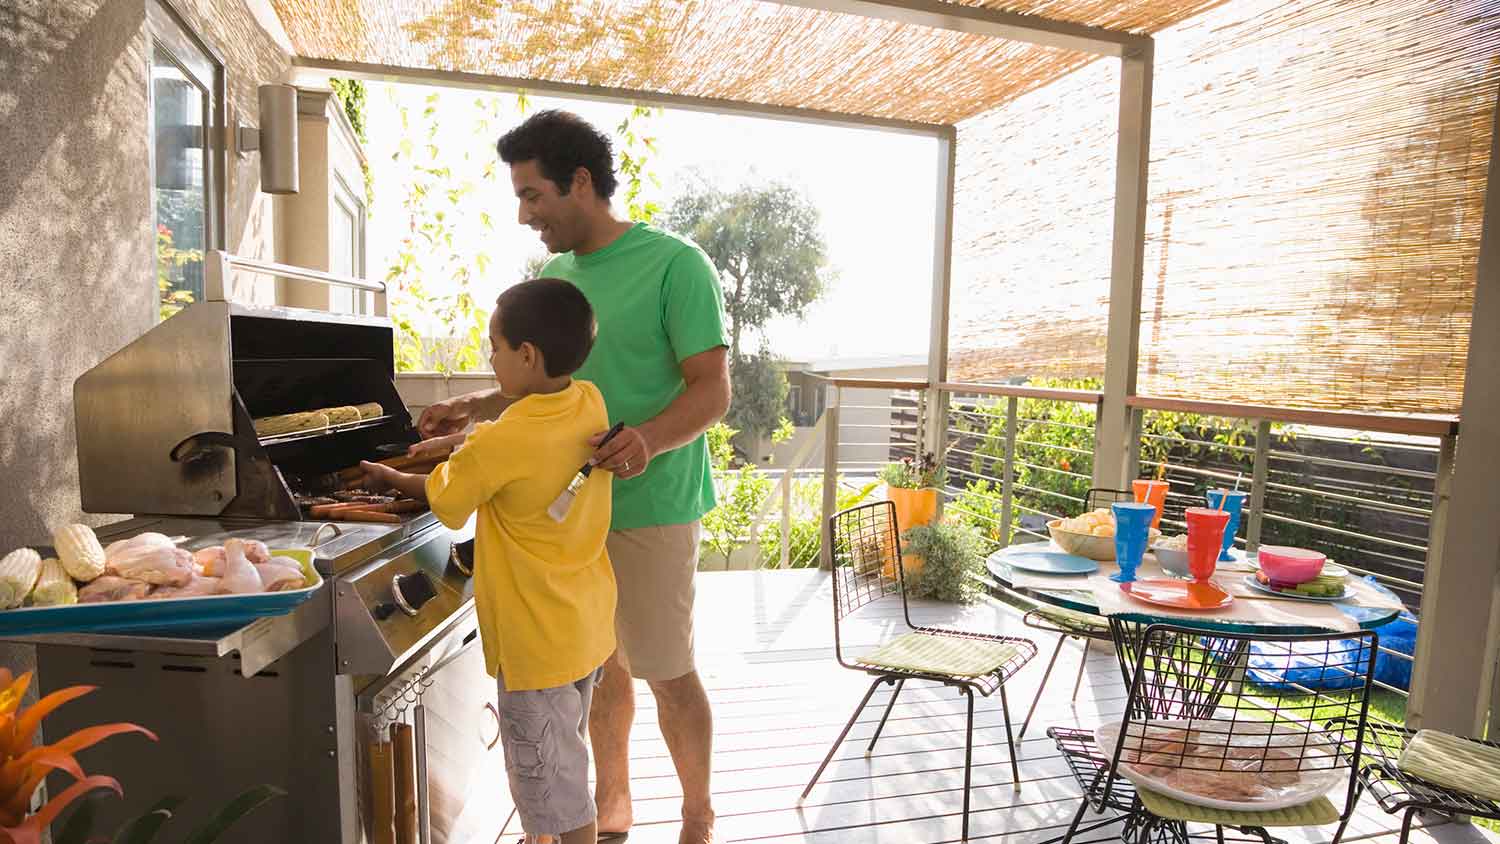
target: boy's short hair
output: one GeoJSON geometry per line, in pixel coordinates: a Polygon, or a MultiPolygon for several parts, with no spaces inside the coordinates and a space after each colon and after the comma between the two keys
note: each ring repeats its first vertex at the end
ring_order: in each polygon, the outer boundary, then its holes
{"type": "Polygon", "coordinates": [[[497,152],[502,161],[509,165],[536,159],[543,176],[556,185],[560,194],[569,194],[577,167],[589,170],[595,192],[601,199],[609,199],[617,188],[617,179],[613,170],[612,144],[609,137],[575,114],[561,110],[545,110],[536,113],[502,136],[497,143],[497,152]]]}
{"type": "Polygon", "coordinates": [[[528,341],[542,353],[547,377],[570,375],[582,366],[593,347],[597,326],[592,308],[580,289],[567,281],[554,278],[539,278],[522,282],[504,291],[497,299],[497,328],[501,336],[513,349],[528,341]]]}

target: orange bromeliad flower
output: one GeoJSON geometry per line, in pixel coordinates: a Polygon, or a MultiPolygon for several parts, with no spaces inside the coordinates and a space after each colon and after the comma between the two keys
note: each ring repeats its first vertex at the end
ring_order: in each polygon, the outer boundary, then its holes
{"type": "Polygon", "coordinates": [[[39,844],[42,830],[46,829],[70,803],[93,790],[107,788],[122,794],[118,781],[102,775],[86,776],[73,755],[113,735],[132,732],[142,733],[155,742],[156,734],[135,724],[117,723],[88,727],[50,744],[34,745],[36,734],[44,718],[63,704],[94,691],[93,686],[74,686],[58,690],[22,711],[20,705],[32,679],[31,671],[14,678],[10,671],[0,667],[0,842],[7,844],[39,844]],[[61,770],[74,777],[75,783],[50,799],[36,814],[27,814],[32,795],[51,770],[61,770]]]}

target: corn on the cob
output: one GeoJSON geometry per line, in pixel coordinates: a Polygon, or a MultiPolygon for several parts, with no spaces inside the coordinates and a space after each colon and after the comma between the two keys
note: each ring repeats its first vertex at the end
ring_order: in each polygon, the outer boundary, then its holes
{"type": "Polygon", "coordinates": [[[76,585],[56,557],[41,561],[39,576],[30,597],[34,606],[51,606],[77,604],[78,592],[76,585]]]}
{"type": "Polygon", "coordinates": [[[371,419],[381,416],[384,412],[382,406],[377,402],[370,402],[356,406],[361,419],[371,419]]]}
{"type": "Polygon", "coordinates": [[[106,556],[93,530],[83,524],[70,524],[53,531],[53,538],[60,562],[65,571],[76,580],[83,582],[92,581],[104,572],[106,564],[106,556]]]}
{"type": "Polygon", "coordinates": [[[254,426],[258,435],[263,437],[305,431],[312,431],[327,428],[330,422],[327,414],[319,412],[302,412],[254,419],[254,426]]]}
{"type": "Polygon", "coordinates": [[[314,413],[322,413],[328,416],[330,424],[337,425],[361,421],[361,415],[357,407],[353,406],[338,406],[340,407],[320,408],[314,413]]]}
{"type": "Polygon", "coordinates": [[[29,548],[22,548],[11,552],[0,560],[0,608],[11,608],[20,606],[35,584],[41,567],[41,557],[37,552],[29,548]]]}

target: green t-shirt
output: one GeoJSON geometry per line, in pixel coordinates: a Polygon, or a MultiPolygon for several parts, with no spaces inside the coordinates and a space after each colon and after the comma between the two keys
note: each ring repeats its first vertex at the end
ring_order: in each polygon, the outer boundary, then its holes
{"type": "MultiPolygon", "coordinates": [[[[560,254],[547,263],[541,275],[569,280],[583,292],[594,310],[598,325],[597,341],[577,377],[595,383],[603,395],[611,424],[621,421],[634,427],[658,415],[686,388],[679,362],[689,357],[728,344],[723,299],[715,268],[705,253],[689,240],[639,223],[606,247],[588,255],[560,254]]],[[[702,435],[681,448],[656,456],[642,475],[614,482],[612,530],[692,523],[716,506],[706,440],[702,435]]]]}

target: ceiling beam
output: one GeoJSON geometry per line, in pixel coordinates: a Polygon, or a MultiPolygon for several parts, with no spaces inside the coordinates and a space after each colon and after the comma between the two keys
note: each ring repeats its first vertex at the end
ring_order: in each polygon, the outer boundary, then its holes
{"type": "Polygon", "coordinates": [[[1118,57],[1144,48],[1152,41],[1149,36],[1055,20],[1042,17],[936,0],[767,0],[779,4],[854,15],[963,33],[995,37],[1060,49],[1091,53],[1101,56],[1118,57]]]}
{"type": "Polygon", "coordinates": [[[331,77],[420,84],[484,91],[517,92],[567,99],[637,104],[714,114],[737,114],[753,117],[849,128],[876,130],[938,138],[950,136],[954,130],[950,124],[927,123],[803,108],[763,104],[734,100],[669,94],[624,88],[598,86],[465,72],[294,57],[291,84],[307,87],[327,87],[327,79],[331,77]]]}

